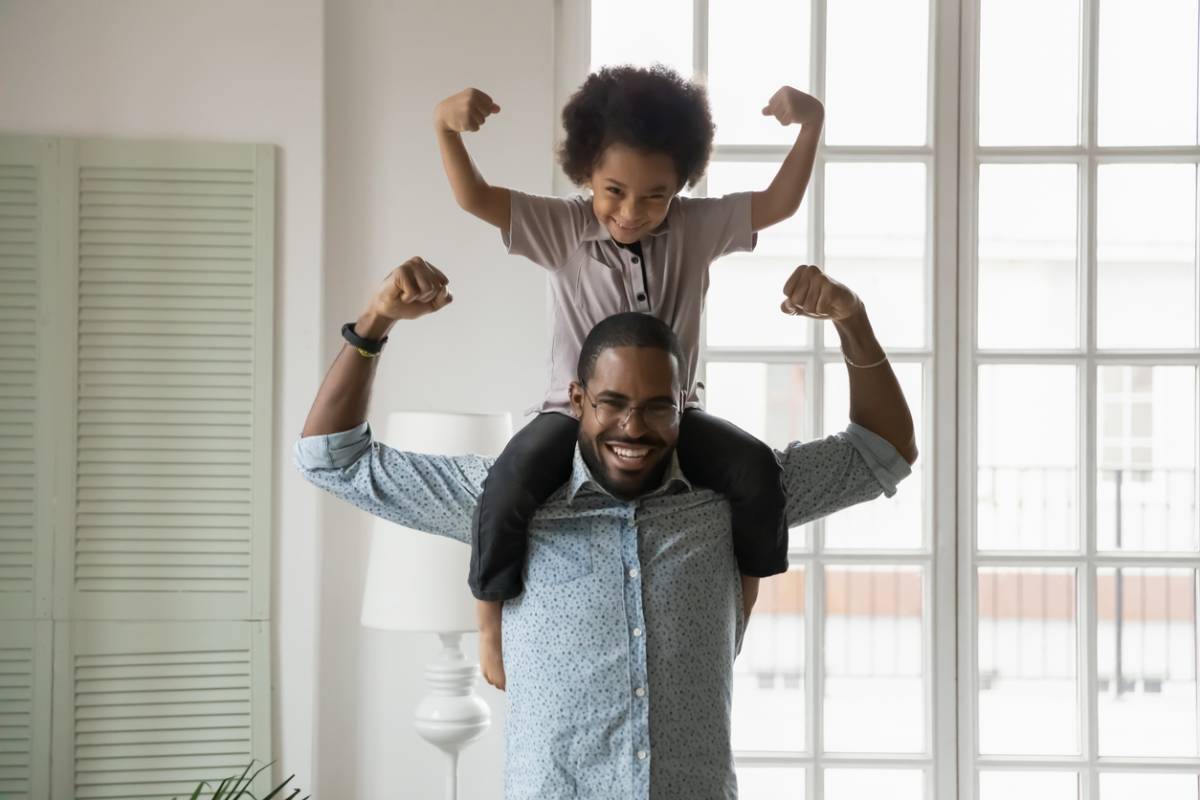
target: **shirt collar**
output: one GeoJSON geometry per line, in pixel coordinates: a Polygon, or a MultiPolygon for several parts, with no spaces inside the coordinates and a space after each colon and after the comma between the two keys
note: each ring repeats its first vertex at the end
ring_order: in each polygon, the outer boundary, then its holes
{"type": "MultiPolygon", "coordinates": [[[[585,489],[589,492],[612,496],[594,477],[587,465],[577,444],[575,450],[572,472],[567,485],[567,502],[572,505],[578,493],[585,489]]],[[[677,451],[673,451],[663,482],[656,489],[641,496],[637,500],[642,500],[680,489],[690,491],[693,487],[680,468],[678,461],[677,451]]]]}
{"type": "MultiPolygon", "coordinates": [[[[590,218],[583,235],[583,241],[591,242],[602,241],[611,241],[612,237],[605,226],[601,224],[591,209],[592,198],[588,196],[590,218]]],[[[661,224],[648,235],[652,237],[657,237],[667,233],[670,228],[672,218],[675,216],[678,203],[677,195],[672,201],[667,215],[661,224]]]]}

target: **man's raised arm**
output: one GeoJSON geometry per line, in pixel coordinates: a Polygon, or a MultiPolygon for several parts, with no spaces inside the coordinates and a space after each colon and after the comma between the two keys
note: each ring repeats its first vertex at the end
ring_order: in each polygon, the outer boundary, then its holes
{"type": "Polygon", "coordinates": [[[832,321],[839,334],[849,374],[850,420],[887,440],[911,466],[918,455],[911,412],[884,350],[875,336],[864,305],[856,294],[814,266],[802,266],[797,268],[785,285],[781,309],[788,314],[809,316],[832,321]]]}
{"type": "MultiPolygon", "coordinates": [[[[439,269],[414,256],[388,275],[354,325],[354,334],[363,339],[378,341],[384,338],[398,320],[410,320],[441,309],[453,300],[448,288],[448,279],[439,269]]],[[[319,389],[304,426],[302,437],[325,435],[352,429],[366,420],[371,388],[378,358],[371,355],[366,347],[362,350],[348,343],[343,346],[319,389]]]]}

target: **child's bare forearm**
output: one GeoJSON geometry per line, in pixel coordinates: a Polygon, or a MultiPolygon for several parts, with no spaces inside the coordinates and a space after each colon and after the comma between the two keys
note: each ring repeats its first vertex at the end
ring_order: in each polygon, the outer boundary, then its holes
{"type": "Polygon", "coordinates": [[[458,205],[470,213],[503,230],[508,230],[511,214],[511,195],[507,188],[490,186],[484,179],[469,155],[459,133],[442,129],[437,133],[444,169],[458,205]]]}
{"type": "Polygon", "coordinates": [[[467,89],[444,100],[434,110],[434,125],[444,169],[458,205],[466,211],[503,230],[507,230],[510,223],[511,196],[508,189],[489,185],[472,160],[462,139],[463,131],[477,131],[489,116],[499,113],[500,109],[488,95],[476,89],[467,89]]]}
{"type": "Polygon", "coordinates": [[[768,188],[752,195],[752,229],[757,231],[789,218],[798,210],[811,178],[824,120],[824,108],[817,99],[786,85],[778,91],[763,110],[764,115],[774,116],[783,125],[800,123],[801,129],[794,144],[768,188]]]}
{"type": "Polygon", "coordinates": [[[768,188],[761,192],[756,192],[752,198],[752,229],[758,231],[789,218],[795,214],[800,206],[812,175],[818,143],[820,138],[821,123],[815,122],[803,126],[794,144],[768,188]]]}

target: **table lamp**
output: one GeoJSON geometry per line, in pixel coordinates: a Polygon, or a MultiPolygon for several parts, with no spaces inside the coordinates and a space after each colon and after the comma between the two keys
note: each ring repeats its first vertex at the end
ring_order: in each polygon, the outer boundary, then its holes
{"type": "MultiPolygon", "coordinates": [[[[447,797],[457,798],[457,763],[460,750],[481,736],[490,724],[490,708],[473,690],[480,672],[477,664],[466,661],[461,644],[462,634],[477,631],[474,601],[466,582],[471,548],[458,541],[406,528],[378,517],[374,519],[361,616],[362,625],[375,629],[438,634],[443,651],[425,670],[429,693],[415,708],[415,726],[420,736],[448,755],[447,797]]],[[[508,413],[474,414],[427,412],[395,412],[388,415],[383,442],[404,451],[443,455],[498,455],[511,436],[511,417],[508,413]]]]}

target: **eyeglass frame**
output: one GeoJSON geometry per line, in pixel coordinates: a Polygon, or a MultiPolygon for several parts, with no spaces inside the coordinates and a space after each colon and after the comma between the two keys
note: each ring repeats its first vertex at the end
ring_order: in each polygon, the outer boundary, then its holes
{"type": "MultiPolygon", "coordinates": [[[[600,402],[613,402],[611,401],[597,401],[593,399],[586,383],[579,383],[586,399],[593,409],[593,413],[598,423],[603,427],[610,427],[615,425],[622,428],[626,427],[634,411],[640,412],[644,424],[656,430],[673,427],[679,424],[683,410],[680,403],[671,401],[670,406],[674,413],[671,421],[662,425],[653,424],[646,414],[647,403],[628,403],[626,409],[622,412],[617,412],[623,414],[618,423],[614,421],[606,422],[600,419],[598,408],[600,402]]],[[[660,402],[658,399],[651,402],[660,402]]]]}

